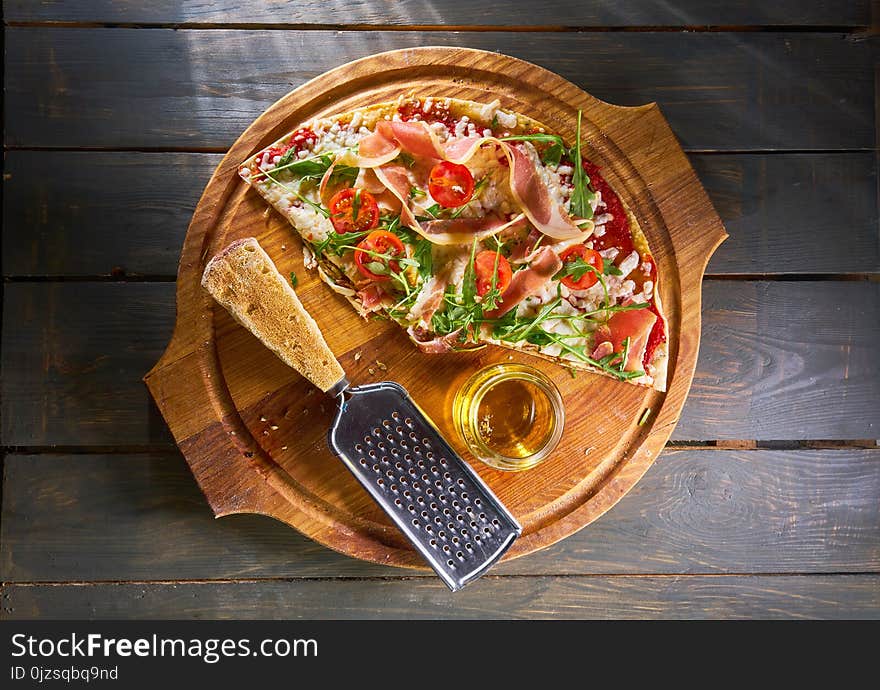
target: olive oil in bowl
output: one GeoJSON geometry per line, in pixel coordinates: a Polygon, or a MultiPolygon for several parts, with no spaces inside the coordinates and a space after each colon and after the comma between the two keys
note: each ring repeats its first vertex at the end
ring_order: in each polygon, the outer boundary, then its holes
{"type": "Polygon", "coordinates": [[[457,430],[469,449],[477,458],[496,468],[506,470],[523,470],[534,466],[546,458],[559,442],[564,424],[564,411],[560,394],[551,380],[535,368],[519,364],[498,364],[480,370],[469,379],[457,393],[453,405],[453,416],[457,430]]]}

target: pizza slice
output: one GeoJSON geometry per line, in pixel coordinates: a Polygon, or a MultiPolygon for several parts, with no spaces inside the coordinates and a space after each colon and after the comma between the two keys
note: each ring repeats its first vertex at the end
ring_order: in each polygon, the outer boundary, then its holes
{"type": "Polygon", "coordinates": [[[490,344],[527,351],[575,368],[597,372],[624,381],[666,390],[668,333],[658,290],[658,269],[637,219],[590,161],[579,133],[572,147],[532,118],[501,109],[498,101],[482,104],[457,99],[409,97],[310,122],[244,161],[239,174],[293,225],[303,239],[307,265],[365,316],[380,314],[400,324],[419,348],[428,353],[448,352],[490,344]]]}

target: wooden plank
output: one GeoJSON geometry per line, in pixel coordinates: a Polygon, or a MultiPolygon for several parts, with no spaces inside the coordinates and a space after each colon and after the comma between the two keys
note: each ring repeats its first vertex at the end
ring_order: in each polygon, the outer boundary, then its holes
{"type": "MultiPolygon", "coordinates": [[[[5,276],[97,276],[113,274],[174,276],[189,219],[220,154],[168,153],[10,151],[5,160],[3,270],[5,276]]],[[[880,271],[876,164],[873,152],[822,154],[690,154],[690,159],[731,235],[709,262],[710,274],[863,273],[880,271]]]]}
{"type": "MultiPolygon", "coordinates": [[[[694,384],[672,439],[680,440],[748,439],[769,440],[878,438],[876,409],[880,409],[880,363],[874,353],[880,334],[880,282],[787,282],[707,281],[703,286],[703,324],[701,350],[694,384]]],[[[170,283],[10,283],[5,286],[2,361],[2,441],[5,446],[170,444],[170,435],[149,399],[140,377],[157,361],[170,337],[174,314],[174,285],[170,283]]]]}
{"type": "Polygon", "coordinates": [[[836,153],[832,154],[802,154],[690,155],[690,160],[720,215],[730,236],[711,259],[707,270],[708,274],[863,273],[880,271],[880,236],[877,231],[878,222],[876,161],[873,153],[836,153]]]}
{"type": "Polygon", "coordinates": [[[243,3],[238,0],[216,0],[196,2],[189,0],[162,0],[146,3],[130,0],[95,4],[72,0],[35,3],[27,0],[5,0],[4,7],[6,21],[13,22],[192,23],[328,24],[341,25],[457,25],[578,27],[583,26],[619,27],[637,25],[660,26],[735,25],[802,25],[865,26],[870,23],[869,0],[829,0],[805,3],[798,0],[783,0],[771,3],[753,1],[732,3],[680,0],[674,4],[653,2],[621,4],[612,0],[599,0],[588,3],[574,3],[564,0],[549,0],[541,5],[541,13],[534,12],[534,5],[528,1],[465,3],[443,0],[409,2],[395,10],[382,3],[353,0],[343,5],[312,0],[263,0],[243,3]]]}
{"type": "Polygon", "coordinates": [[[186,227],[203,189],[222,156],[215,154],[166,154],[67,152],[8,152],[5,162],[4,204],[3,271],[5,276],[93,276],[117,274],[175,276],[186,227]]]}
{"type": "MultiPolygon", "coordinates": [[[[425,45],[425,33],[412,31],[316,31],[80,29],[27,27],[6,30],[6,142],[9,146],[226,148],[269,105],[293,87],[348,60],[391,49],[425,45]]],[[[757,149],[869,149],[874,146],[873,51],[869,42],[850,40],[843,34],[753,32],[741,33],[613,32],[436,32],[429,35],[432,43],[498,51],[532,61],[564,76],[602,100],[625,106],[657,101],[686,149],[736,150],[757,149]]]]}
{"type": "Polygon", "coordinates": [[[379,618],[410,619],[773,619],[875,619],[880,617],[880,575],[835,575],[827,576],[628,576],[505,578],[487,576],[453,595],[441,583],[424,580],[304,580],[224,583],[53,585],[3,585],[0,618],[8,620],[43,618],[50,619],[368,619],[379,618]]]}
{"type": "MultiPolygon", "coordinates": [[[[722,573],[819,573],[880,571],[880,450],[752,451],[687,450],[666,452],[623,500],[587,528],[552,547],[494,568],[494,574],[542,575],[722,573]]],[[[7,582],[195,580],[247,578],[432,576],[427,573],[380,566],[348,558],[312,542],[281,523],[261,516],[237,515],[214,521],[184,460],[173,453],[130,455],[9,455],[5,463],[0,580],[7,582]],[[156,539],[158,534],[174,534],[174,539],[156,539]]]]}
{"type": "Polygon", "coordinates": [[[171,336],[175,306],[174,283],[63,283],[59,284],[7,284],[4,289],[2,364],[3,445],[101,444],[106,443],[133,444],[172,443],[172,438],[141,379],[162,353],[171,336]]]}

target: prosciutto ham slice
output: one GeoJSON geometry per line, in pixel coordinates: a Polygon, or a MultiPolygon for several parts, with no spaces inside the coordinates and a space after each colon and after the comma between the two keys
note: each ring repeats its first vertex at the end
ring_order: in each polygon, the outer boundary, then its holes
{"type": "Polygon", "coordinates": [[[606,341],[610,342],[614,352],[623,352],[623,341],[629,337],[629,347],[627,359],[624,367],[625,371],[642,371],[645,351],[651,331],[657,319],[656,315],[648,308],[615,312],[606,324],[600,327],[597,332],[596,341],[601,348],[606,341]]]}
{"type": "MultiPolygon", "coordinates": [[[[512,194],[525,215],[541,232],[555,239],[578,239],[585,242],[592,230],[592,224],[588,222],[580,228],[551,197],[533,162],[517,146],[493,137],[470,137],[454,140],[444,148],[440,143],[436,135],[425,122],[419,121],[408,122],[380,121],[373,134],[362,140],[360,146],[369,138],[367,150],[372,154],[377,151],[391,151],[396,146],[416,157],[448,161],[459,164],[465,164],[481,146],[491,144],[499,147],[506,157],[509,165],[509,185],[512,194]],[[378,144],[372,137],[387,138],[387,143],[383,145],[378,144]]],[[[375,162],[392,160],[379,155],[365,157],[361,152],[360,166],[374,167],[384,164],[375,162]]],[[[410,224],[416,231],[421,228],[410,224]]]]}
{"type": "Polygon", "coordinates": [[[538,251],[529,267],[521,270],[514,274],[509,286],[503,295],[501,304],[495,309],[485,313],[485,317],[489,319],[499,318],[511,310],[528,297],[538,292],[547,284],[548,280],[562,268],[562,262],[550,247],[545,247],[538,251]]]}

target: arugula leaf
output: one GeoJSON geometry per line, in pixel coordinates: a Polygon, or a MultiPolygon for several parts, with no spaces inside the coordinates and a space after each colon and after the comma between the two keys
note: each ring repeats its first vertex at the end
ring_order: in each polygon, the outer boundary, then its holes
{"type": "Polygon", "coordinates": [[[493,131],[498,127],[499,123],[497,113],[493,116],[490,126],[493,131]]]}
{"type": "Polygon", "coordinates": [[[466,306],[475,302],[476,290],[475,261],[475,257],[478,240],[474,239],[469,259],[464,272],[462,280],[462,300],[466,306]]]}
{"type": "Polygon", "coordinates": [[[589,185],[590,180],[584,171],[581,150],[581,127],[582,111],[578,111],[577,136],[575,146],[571,149],[570,154],[574,164],[574,170],[572,180],[573,189],[570,200],[570,209],[572,214],[581,218],[590,219],[594,216],[591,202],[595,197],[595,193],[590,190],[589,185]]]}
{"type": "Polygon", "coordinates": [[[426,196],[426,193],[422,190],[415,186],[412,186],[409,192],[408,198],[413,199],[417,197],[421,197],[426,196]]]}
{"type": "Polygon", "coordinates": [[[622,276],[623,274],[621,270],[609,259],[603,259],[603,274],[609,275],[622,276]]]}
{"type": "Polygon", "coordinates": [[[402,151],[397,157],[407,167],[412,168],[415,163],[415,158],[407,152],[402,151]]]}
{"type": "Polygon", "coordinates": [[[414,245],[414,258],[418,263],[418,272],[423,279],[429,278],[433,273],[433,266],[432,243],[428,240],[424,238],[420,238],[414,245]]]}
{"type": "Polygon", "coordinates": [[[563,146],[563,141],[560,136],[546,133],[537,133],[533,134],[509,136],[500,138],[501,141],[525,141],[543,143],[555,144],[561,147],[563,146]]]}
{"type": "Polygon", "coordinates": [[[295,273],[291,271],[290,276],[290,282],[292,287],[297,287],[298,283],[298,279],[295,273]]]}
{"type": "Polygon", "coordinates": [[[352,201],[351,211],[352,213],[352,219],[357,219],[361,206],[362,189],[358,188],[355,191],[352,201]]]}
{"type": "Polygon", "coordinates": [[[542,161],[547,165],[558,166],[565,152],[564,147],[559,143],[555,143],[547,148],[542,155],[542,161]]]}
{"type": "Polygon", "coordinates": [[[322,255],[329,251],[341,257],[347,247],[354,244],[368,234],[371,231],[362,231],[358,232],[342,233],[330,232],[324,240],[318,243],[313,244],[312,247],[316,255],[322,255]]]}
{"type": "Polygon", "coordinates": [[[598,270],[579,256],[564,261],[563,268],[553,276],[553,280],[559,280],[565,277],[570,277],[575,281],[579,281],[586,273],[591,272],[598,274],[598,270]]]}

